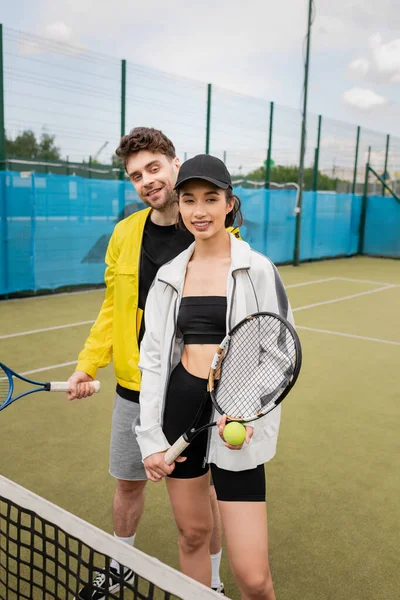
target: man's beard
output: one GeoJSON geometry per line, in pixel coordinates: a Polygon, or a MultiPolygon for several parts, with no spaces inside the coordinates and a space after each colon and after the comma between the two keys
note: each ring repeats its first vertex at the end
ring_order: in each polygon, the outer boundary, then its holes
{"type": "Polygon", "coordinates": [[[165,186],[163,190],[164,194],[164,199],[162,203],[156,202],[154,205],[149,198],[142,198],[142,201],[149,206],[154,209],[161,212],[169,211],[174,204],[178,205],[178,198],[176,192],[172,188],[168,188],[165,186]]]}

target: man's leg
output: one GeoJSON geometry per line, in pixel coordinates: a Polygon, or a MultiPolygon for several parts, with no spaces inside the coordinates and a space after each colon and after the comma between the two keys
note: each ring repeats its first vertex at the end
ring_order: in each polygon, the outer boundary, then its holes
{"type": "Polygon", "coordinates": [[[221,582],[220,575],[220,567],[222,552],[222,522],[220,514],[218,502],[217,500],[214,486],[210,484],[210,499],[213,518],[213,529],[210,544],[210,549],[212,572],[212,576],[211,587],[222,594],[224,590],[223,582],[221,582]]]}
{"type": "Polygon", "coordinates": [[[113,511],[114,535],[126,543],[133,545],[137,527],[143,512],[144,504],[144,492],[147,479],[142,462],[141,454],[133,428],[133,424],[139,417],[139,404],[122,398],[117,394],[115,400],[112,421],[112,426],[110,448],[110,474],[117,480],[113,501],[113,511]]]}
{"type": "MultiPolygon", "coordinates": [[[[117,483],[113,499],[113,512],[114,536],[121,541],[133,547],[135,539],[137,527],[143,512],[144,507],[145,489],[146,481],[142,480],[133,481],[117,479],[117,483]]],[[[113,559],[110,566],[118,572],[120,571],[119,564],[113,559]]]]}
{"type": "MultiPolygon", "coordinates": [[[[142,462],[140,450],[132,426],[139,413],[139,404],[122,398],[116,394],[113,413],[110,449],[110,473],[117,481],[113,501],[114,535],[123,542],[133,546],[137,527],[143,511],[145,486],[147,479],[142,462]]],[[[96,578],[81,589],[78,596],[78,600],[101,600],[105,599],[106,579],[103,574],[99,574],[96,578]]],[[[116,593],[120,587],[118,582],[119,578],[120,566],[114,559],[110,567],[110,574],[108,584],[109,590],[116,593]]],[[[123,575],[125,581],[133,582],[133,572],[126,568],[123,575]]]]}
{"type": "Polygon", "coordinates": [[[142,515],[144,507],[145,489],[146,481],[142,480],[133,481],[117,479],[115,492],[113,499],[113,518],[115,535],[120,538],[129,538],[135,535],[139,521],[142,515]]]}

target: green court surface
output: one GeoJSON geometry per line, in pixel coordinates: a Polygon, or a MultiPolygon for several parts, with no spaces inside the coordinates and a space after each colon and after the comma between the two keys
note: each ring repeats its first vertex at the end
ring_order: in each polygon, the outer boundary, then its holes
{"type": "MultiPolygon", "coordinates": [[[[400,261],[359,257],[281,268],[304,349],[303,369],[297,386],[284,402],[277,456],[267,467],[267,486],[271,565],[278,600],[394,600],[399,598],[399,539],[400,455],[398,374],[400,366],[400,261]]],[[[101,393],[89,399],[68,403],[63,395],[35,394],[17,402],[0,413],[0,473],[107,531],[112,532],[111,505],[114,483],[108,472],[108,451],[114,388],[112,365],[97,373],[102,383],[101,393]]],[[[103,290],[5,301],[0,303],[0,360],[19,372],[32,371],[31,377],[41,380],[62,380],[67,379],[102,301],[103,290]]],[[[138,531],[137,547],[177,568],[177,536],[164,484],[148,484],[145,514],[138,531]]],[[[236,600],[240,597],[231,576],[225,551],[222,572],[228,596],[236,600]]]]}

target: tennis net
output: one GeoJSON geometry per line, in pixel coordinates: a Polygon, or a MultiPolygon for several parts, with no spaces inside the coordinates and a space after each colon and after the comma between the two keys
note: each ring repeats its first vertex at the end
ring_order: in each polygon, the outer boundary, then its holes
{"type": "Polygon", "coordinates": [[[108,600],[116,599],[133,600],[212,600],[220,597],[216,592],[196,582],[156,559],[121,542],[112,536],[0,475],[0,600],[33,600],[44,599],[71,600],[78,597],[79,589],[93,581],[98,574],[103,574],[105,581],[109,582],[110,568],[112,557],[135,574],[132,582],[128,583],[117,581],[116,589],[108,584],[102,597],[108,600]]]}

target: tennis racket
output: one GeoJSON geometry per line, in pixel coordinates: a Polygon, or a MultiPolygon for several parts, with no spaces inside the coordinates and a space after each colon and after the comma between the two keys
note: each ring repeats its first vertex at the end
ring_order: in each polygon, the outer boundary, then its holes
{"type": "MultiPolygon", "coordinates": [[[[47,382],[43,383],[29,379],[15,372],[4,364],[0,362],[0,410],[2,410],[15,401],[27,395],[37,392],[45,391],[60,392],[68,392],[70,389],[68,382],[47,382]],[[28,383],[36,387],[30,389],[13,397],[14,389],[14,380],[15,378],[28,383]]],[[[100,381],[93,381],[95,392],[100,392],[100,381]]]]}
{"type": "Polygon", "coordinates": [[[217,424],[215,422],[196,428],[201,415],[210,397],[215,408],[221,415],[226,414],[228,421],[237,421],[245,424],[256,420],[266,415],[282,402],[293,387],[299,375],[302,359],[301,345],[297,333],[291,324],[277,314],[261,312],[249,316],[236,325],[223,340],[219,346],[212,362],[208,380],[208,391],[192,425],[167,451],[164,458],[167,464],[172,464],[175,460],[199,433],[217,424]]]}

